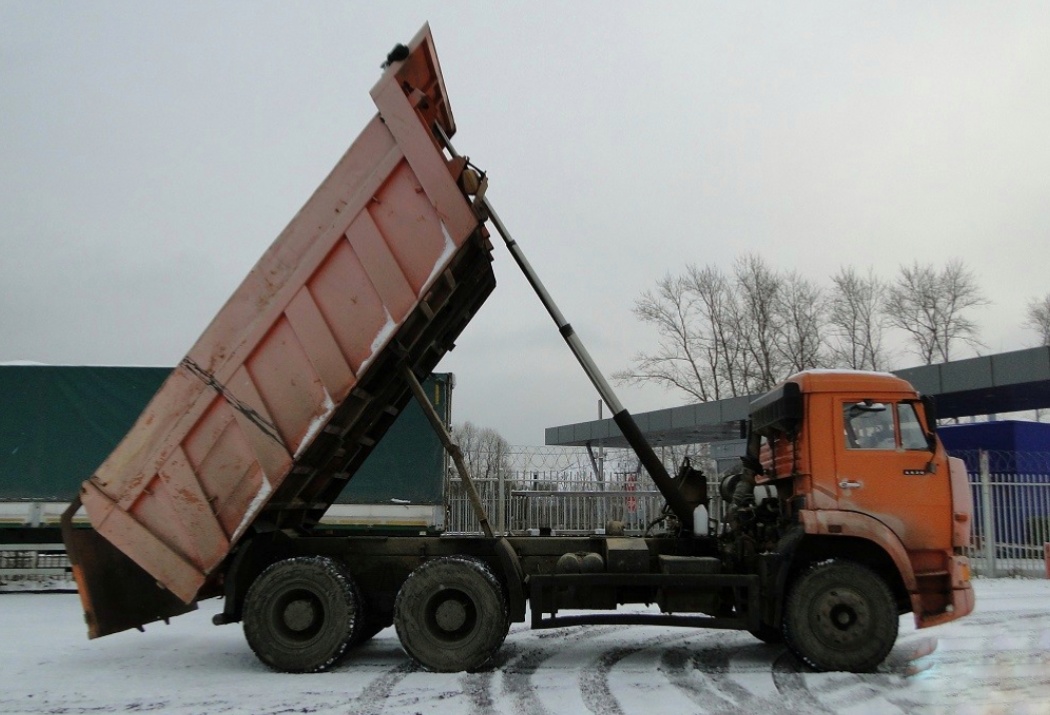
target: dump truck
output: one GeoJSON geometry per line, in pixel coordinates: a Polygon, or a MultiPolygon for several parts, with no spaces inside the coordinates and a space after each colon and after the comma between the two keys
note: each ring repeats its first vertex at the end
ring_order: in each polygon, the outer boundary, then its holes
{"type": "Polygon", "coordinates": [[[62,524],[91,638],[174,617],[217,595],[225,600],[215,624],[242,623],[248,645],[265,664],[279,671],[312,672],[329,668],[356,646],[392,624],[406,653],[429,670],[452,672],[485,667],[517,621],[544,628],[597,624],[637,624],[747,630],[764,641],[784,641],[802,660],[821,670],[867,671],[879,666],[894,644],[900,614],[911,612],[922,628],[967,615],[975,605],[965,556],[972,510],[964,472],[938,442],[933,405],[902,380],[885,374],[810,371],[792,377],[752,404],[742,471],[722,484],[730,508],[717,523],[710,518],[706,477],[687,463],[671,475],[619,400],[490,203],[487,176],[450,143],[456,128],[429,26],[391,52],[371,95],[379,112],[213,320],[119,445],[83,485],[62,524]],[[471,494],[483,535],[349,535],[330,532],[319,520],[411,398],[426,406],[418,381],[432,371],[495,287],[491,228],[498,233],[667,503],[661,530],[629,537],[612,522],[585,536],[494,534],[473,489],[461,454],[436,414],[429,417],[471,494]],[[73,516],[83,508],[91,528],[74,528],[73,516]]]}

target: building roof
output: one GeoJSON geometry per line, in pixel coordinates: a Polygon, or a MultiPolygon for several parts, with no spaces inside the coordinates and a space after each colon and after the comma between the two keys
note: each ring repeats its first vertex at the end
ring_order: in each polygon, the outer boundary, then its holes
{"type": "MultiPolygon", "coordinates": [[[[921,393],[936,398],[938,418],[1001,414],[1050,407],[1050,345],[1029,349],[894,371],[895,375],[909,382],[921,393]]],[[[655,445],[702,443],[743,437],[750,402],[760,395],[753,395],[640,413],[634,416],[643,434],[655,445]]],[[[607,419],[550,427],[545,430],[545,444],[550,445],[574,445],[601,444],[609,447],[628,446],[612,419],[607,419]]]]}

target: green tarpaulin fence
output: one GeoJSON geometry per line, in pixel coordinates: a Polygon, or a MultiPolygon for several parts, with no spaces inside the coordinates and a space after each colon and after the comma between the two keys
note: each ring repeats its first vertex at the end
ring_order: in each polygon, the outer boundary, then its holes
{"type": "MultiPolygon", "coordinates": [[[[0,501],[37,501],[64,502],[72,500],[80,486],[117,445],[170,372],[171,368],[86,366],[0,365],[0,501]]],[[[445,456],[440,442],[417,404],[411,401],[353,478],[335,503],[388,503],[392,498],[421,504],[442,504],[445,456]]],[[[424,383],[429,399],[448,421],[452,377],[448,374],[434,374],[424,383]]]]}

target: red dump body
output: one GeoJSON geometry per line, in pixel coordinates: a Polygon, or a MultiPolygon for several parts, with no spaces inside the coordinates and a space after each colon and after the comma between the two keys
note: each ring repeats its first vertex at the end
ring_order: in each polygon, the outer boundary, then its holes
{"type": "MultiPolygon", "coordinates": [[[[494,287],[487,234],[463,185],[464,160],[448,158],[435,138],[435,122],[449,137],[456,131],[428,26],[410,42],[408,59],[392,62],[370,93],[380,113],[368,124],[322,184],[258,262],[146,408],[130,432],[82,488],[80,498],[94,530],[185,603],[192,602],[248,528],[309,528],[319,519],[409,398],[408,387],[397,371],[406,364],[422,377],[428,374],[494,287]]],[[[93,558],[82,549],[76,571],[90,624],[93,558]]]]}

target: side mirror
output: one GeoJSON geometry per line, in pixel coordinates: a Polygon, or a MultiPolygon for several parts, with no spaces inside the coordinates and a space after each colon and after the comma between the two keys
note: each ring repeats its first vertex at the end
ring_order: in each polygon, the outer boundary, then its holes
{"type": "Polygon", "coordinates": [[[935,434],[937,430],[937,416],[936,403],[934,397],[929,395],[923,395],[921,399],[924,409],[928,434],[935,434]]]}
{"type": "MultiPolygon", "coordinates": [[[[922,402],[924,409],[926,424],[926,436],[928,449],[932,453],[936,453],[937,441],[936,435],[937,429],[937,415],[935,399],[929,395],[922,395],[922,402]]],[[[931,459],[931,465],[934,465],[931,459]]]]}

